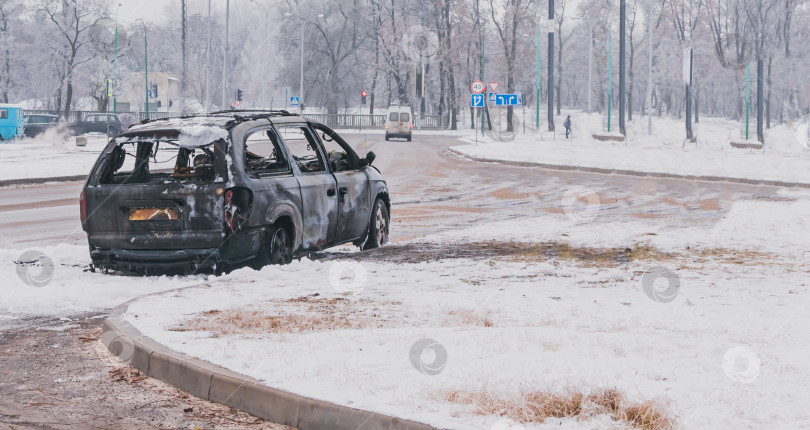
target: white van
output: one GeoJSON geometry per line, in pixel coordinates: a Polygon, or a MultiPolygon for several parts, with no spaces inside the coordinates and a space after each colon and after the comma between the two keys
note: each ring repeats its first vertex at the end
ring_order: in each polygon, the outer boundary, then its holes
{"type": "Polygon", "coordinates": [[[385,140],[387,141],[392,137],[405,138],[410,142],[412,138],[412,132],[413,126],[411,110],[408,106],[391,105],[388,110],[388,114],[385,125],[386,134],[385,135],[385,140]]]}

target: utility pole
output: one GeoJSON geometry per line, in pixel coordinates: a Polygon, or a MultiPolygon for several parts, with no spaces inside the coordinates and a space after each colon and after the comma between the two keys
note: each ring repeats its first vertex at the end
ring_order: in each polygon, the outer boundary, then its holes
{"type": "Polygon", "coordinates": [[[626,89],[625,85],[626,61],[626,46],[625,42],[626,36],[626,0],[620,0],[620,42],[619,53],[620,57],[619,62],[619,128],[620,133],[626,136],[625,117],[625,113],[626,89]]]}
{"type": "Polygon", "coordinates": [[[229,81],[228,73],[229,51],[229,6],[230,0],[226,0],[225,44],[223,62],[223,71],[222,94],[222,98],[221,103],[222,109],[225,109],[226,103],[226,91],[228,87],[228,79],[229,81]]]}
{"type": "Polygon", "coordinates": [[[181,12],[182,16],[181,27],[182,51],[182,78],[181,88],[184,99],[187,92],[187,79],[188,75],[187,71],[188,67],[187,58],[187,15],[186,0],[181,0],[181,12]]]}
{"type": "Polygon", "coordinates": [[[117,60],[118,56],[118,19],[120,6],[120,2],[117,7],[116,15],[115,37],[114,42],[115,48],[113,82],[113,96],[114,100],[113,105],[113,113],[117,115],[117,86],[118,64],[117,60]]]}
{"type": "Polygon", "coordinates": [[[757,61],[757,138],[760,143],[764,143],[763,118],[764,110],[763,106],[764,98],[764,61],[760,55],[757,61]]]}
{"type": "Polygon", "coordinates": [[[147,38],[147,34],[145,25],[144,20],[140,19],[143,28],[144,34],[144,48],[145,70],[145,87],[144,91],[145,101],[145,113],[146,117],[145,119],[149,120],[149,96],[148,73],[148,58],[147,51],[148,53],[147,38]]]}
{"type": "Polygon", "coordinates": [[[300,71],[299,94],[299,107],[301,110],[301,114],[303,114],[304,92],[304,87],[303,89],[304,81],[304,35],[305,37],[304,28],[307,22],[303,19],[301,22],[301,43],[300,66],[300,71]]]}
{"type": "Polygon", "coordinates": [[[209,111],[209,81],[212,57],[211,52],[211,0],[208,0],[208,31],[207,40],[206,63],[206,74],[204,92],[204,98],[203,103],[204,111],[207,112],[209,111]]]}
{"type": "Polygon", "coordinates": [[[541,27],[540,20],[538,20],[537,35],[536,58],[537,75],[536,80],[536,130],[539,131],[540,111],[540,77],[541,67],[540,63],[541,49],[541,27]]]}
{"type": "MultiPolygon", "coordinates": [[[[554,36],[553,27],[549,25],[548,40],[548,98],[547,96],[548,104],[548,111],[547,115],[548,119],[548,128],[550,132],[555,130],[554,124],[553,109],[554,97],[553,93],[554,83],[554,75],[553,71],[554,63],[554,36]]],[[[549,0],[548,9],[548,15],[549,23],[552,23],[554,19],[554,0],[549,0]]]]}
{"type": "Polygon", "coordinates": [[[608,86],[607,109],[607,130],[609,134],[611,130],[611,118],[612,96],[612,23],[611,21],[609,32],[608,62],[608,70],[607,74],[608,86]]]}
{"type": "Polygon", "coordinates": [[[592,105],[591,101],[592,97],[592,64],[593,42],[593,30],[592,23],[588,20],[589,30],[589,45],[588,68],[588,113],[592,113],[592,105]]]}

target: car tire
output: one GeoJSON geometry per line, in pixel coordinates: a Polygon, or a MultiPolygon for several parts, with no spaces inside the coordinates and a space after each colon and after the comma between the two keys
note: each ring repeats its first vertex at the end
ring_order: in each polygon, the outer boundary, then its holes
{"type": "Polygon", "coordinates": [[[374,204],[368,228],[368,235],[366,240],[362,247],[363,250],[367,250],[377,248],[384,245],[388,242],[389,236],[390,216],[387,205],[382,199],[377,198],[374,204]]]}
{"type": "Polygon", "coordinates": [[[407,139],[408,142],[411,142],[412,138],[411,136],[408,136],[407,139]]]}
{"type": "Polygon", "coordinates": [[[390,138],[388,134],[386,134],[385,137],[385,141],[389,141],[390,138]]]}
{"type": "Polygon", "coordinates": [[[259,270],[264,266],[269,265],[278,265],[289,264],[292,260],[293,255],[291,235],[284,227],[271,226],[266,233],[265,239],[262,244],[259,254],[251,265],[254,269],[259,270]]]}

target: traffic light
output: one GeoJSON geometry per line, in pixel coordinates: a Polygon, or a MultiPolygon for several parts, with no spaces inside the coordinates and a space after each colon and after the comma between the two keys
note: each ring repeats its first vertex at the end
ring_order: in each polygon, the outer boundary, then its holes
{"type": "Polygon", "coordinates": [[[361,102],[364,106],[366,104],[367,94],[367,92],[366,91],[362,91],[361,94],[361,102]]]}
{"type": "Polygon", "coordinates": [[[237,95],[236,100],[240,102],[243,101],[243,90],[241,89],[237,89],[237,95]]]}

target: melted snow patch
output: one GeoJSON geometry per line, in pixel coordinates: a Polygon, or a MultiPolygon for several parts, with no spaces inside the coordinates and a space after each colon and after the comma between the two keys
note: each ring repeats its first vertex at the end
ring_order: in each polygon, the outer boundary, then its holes
{"type": "Polygon", "coordinates": [[[186,126],[181,128],[178,140],[179,146],[186,148],[195,148],[206,145],[220,139],[228,139],[228,131],[220,127],[200,125],[194,126],[186,126]]]}

